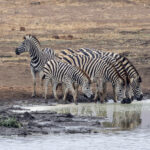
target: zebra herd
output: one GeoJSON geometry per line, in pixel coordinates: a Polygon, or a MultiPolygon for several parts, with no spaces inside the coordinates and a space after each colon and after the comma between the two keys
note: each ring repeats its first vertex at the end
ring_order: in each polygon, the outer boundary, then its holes
{"type": "Polygon", "coordinates": [[[83,48],[76,50],[69,49],[63,50],[58,53],[56,53],[50,48],[41,49],[40,42],[35,36],[31,35],[26,35],[23,41],[20,46],[16,50],[16,54],[19,55],[24,52],[29,52],[31,60],[30,62],[31,72],[33,79],[33,90],[32,97],[36,96],[36,77],[37,73],[39,74],[42,91],[43,89],[43,81],[45,81],[45,91],[44,95],[43,95],[47,103],[47,88],[50,81],[52,85],[52,89],[55,99],[58,100],[57,91],[57,87],[60,82],[63,86],[64,92],[63,101],[66,102],[66,97],[69,91],[72,93],[75,104],[77,104],[78,87],[81,86],[84,95],[89,98],[93,98],[93,93],[91,88],[91,84],[94,83],[96,84],[96,88],[94,98],[95,103],[99,97],[102,104],[106,100],[107,86],[107,82],[111,82],[113,90],[114,98],[114,102],[121,101],[121,103],[130,103],[134,98],[138,100],[142,100],[143,94],[140,87],[142,80],[138,72],[134,66],[127,58],[115,53],[111,52],[106,52],[98,50],[92,49],[83,48]]]}

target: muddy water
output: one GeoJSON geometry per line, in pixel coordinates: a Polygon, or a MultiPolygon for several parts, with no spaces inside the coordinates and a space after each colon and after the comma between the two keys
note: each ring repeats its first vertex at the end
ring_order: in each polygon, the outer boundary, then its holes
{"type": "Polygon", "coordinates": [[[64,105],[48,106],[41,106],[23,107],[31,111],[55,111],[59,113],[71,113],[75,115],[84,116],[103,117],[101,124],[102,127],[100,131],[101,132],[89,134],[55,134],[35,136],[21,137],[0,137],[0,149],[5,150],[26,150],[24,149],[33,150],[43,150],[47,149],[56,150],[75,150],[79,149],[84,150],[84,149],[89,150],[99,150],[99,149],[103,150],[107,149],[116,150],[132,149],[133,150],[149,150],[150,148],[150,100],[146,100],[141,102],[134,102],[130,105],[125,105],[109,103],[105,104],[96,104],[92,103],[86,104],[79,104],[77,107],[73,104],[64,105]]]}

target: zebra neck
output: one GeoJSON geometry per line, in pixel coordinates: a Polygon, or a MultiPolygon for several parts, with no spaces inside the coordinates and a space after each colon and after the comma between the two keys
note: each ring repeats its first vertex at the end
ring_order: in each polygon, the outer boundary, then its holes
{"type": "Polygon", "coordinates": [[[34,62],[38,57],[39,59],[40,52],[39,48],[34,45],[31,45],[29,53],[30,53],[31,61],[33,61],[34,62]]]}
{"type": "Polygon", "coordinates": [[[74,72],[72,77],[74,78],[72,79],[80,85],[84,84],[83,83],[83,81],[82,76],[80,72],[74,72]]]}

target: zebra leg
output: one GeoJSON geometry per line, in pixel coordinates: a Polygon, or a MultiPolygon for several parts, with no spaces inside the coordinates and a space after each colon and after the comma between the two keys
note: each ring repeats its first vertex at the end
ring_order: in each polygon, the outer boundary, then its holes
{"type": "Polygon", "coordinates": [[[75,88],[76,95],[78,95],[78,93],[79,85],[77,84],[73,84],[74,90],[75,88]]]}
{"type": "Polygon", "coordinates": [[[104,90],[103,83],[101,83],[101,87],[98,93],[99,93],[100,98],[100,102],[103,103],[104,103],[104,99],[105,95],[104,90]]]}
{"type": "Polygon", "coordinates": [[[106,103],[107,101],[106,97],[107,89],[107,83],[105,82],[103,82],[103,98],[106,103]]]}
{"type": "Polygon", "coordinates": [[[33,79],[33,88],[32,97],[35,97],[36,95],[36,73],[32,67],[31,68],[31,72],[33,79]]]}
{"type": "Polygon", "coordinates": [[[100,102],[103,103],[104,102],[105,94],[105,90],[104,85],[105,87],[105,81],[104,83],[103,79],[98,79],[100,80],[96,83],[98,84],[97,87],[98,91],[98,95],[100,98],[100,102]]]}
{"type": "Polygon", "coordinates": [[[98,95],[99,91],[97,85],[96,88],[94,99],[95,103],[97,102],[98,97],[99,93],[98,95]]]}
{"type": "Polygon", "coordinates": [[[101,84],[100,79],[97,79],[96,82],[96,86],[94,99],[95,103],[96,103],[99,95],[100,87],[100,82],[101,84]]]}
{"type": "Polygon", "coordinates": [[[69,86],[70,91],[71,91],[73,96],[74,102],[77,106],[78,103],[77,102],[77,90],[75,90],[72,84],[69,86]]]}
{"type": "Polygon", "coordinates": [[[57,87],[58,83],[53,81],[53,85],[52,83],[53,87],[54,88],[52,88],[55,99],[58,101],[57,91],[57,87]]]}
{"type": "Polygon", "coordinates": [[[132,86],[128,85],[126,87],[126,93],[125,91],[126,98],[131,100],[132,102],[134,99],[133,92],[131,87],[132,86]]]}
{"type": "Polygon", "coordinates": [[[114,100],[115,104],[117,101],[116,88],[117,87],[113,86],[113,90],[114,100]]]}
{"type": "Polygon", "coordinates": [[[49,79],[46,79],[45,82],[45,97],[44,95],[45,99],[45,103],[48,103],[47,98],[47,93],[48,89],[49,79]]]}
{"type": "Polygon", "coordinates": [[[42,79],[44,75],[43,71],[42,70],[39,74],[40,82],[41,89],[41,93],[44,97],[43,92],[44,94],[43,81],[45,79],[42,79]]]}
{"type": "Polygon", "coordinates": [[[64,94],[63,99],[64,103],[66,103],[66,98],[69,91],[69,89],[65,86],[64,90],[64,94]]]}

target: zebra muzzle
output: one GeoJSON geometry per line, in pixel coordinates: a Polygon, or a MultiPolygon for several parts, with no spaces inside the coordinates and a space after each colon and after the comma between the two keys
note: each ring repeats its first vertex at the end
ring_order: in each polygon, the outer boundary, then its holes
{"type": "Polygon", "coordinates": [[[18,55],[20,54],[17,47],[15,51],[17,56],[18,55]]]}
{"type": "Polygon", "coordinates": [[[143,94],[141,94],[140,97],[137,98],[138,101],[141,101],[143,98],[143,94]]]}

